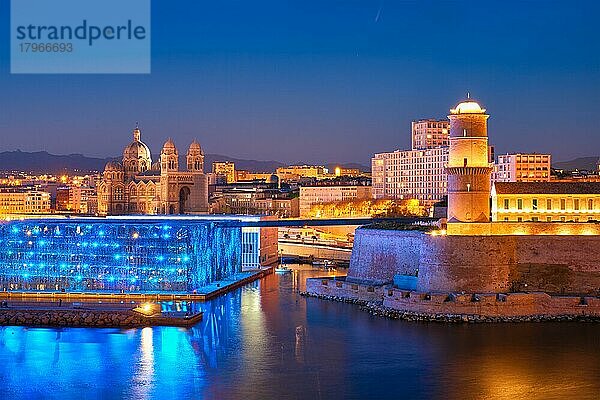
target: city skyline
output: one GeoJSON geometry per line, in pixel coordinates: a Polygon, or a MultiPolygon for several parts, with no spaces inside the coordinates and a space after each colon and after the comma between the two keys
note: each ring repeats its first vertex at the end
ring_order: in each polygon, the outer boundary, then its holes
{"type": "MultiPolygon", "coordinates": [[[[594,35],[593,15],[599,6],[590,2],[576,9],[560,2],[541,9],[530,3],[519,3],[518,14],[512,8],[488,5],[472,8],[463,3],[374,3],[285,5],[267,2],[256,5],[169,5],[153,3],[152,74],[141,75],[9,75],[8,56],[0,59],[0,82],[2,86],[0,128],[3,138],[0,151],[20,149],[27,151],[45,150],[55,154],[79,153],[97,157],[116,156],[137,120],[150,143],[160,143],[169,136],[182,145],[197,137],[207,152],[247,159],[281,161],[287,163],[357,162],[366,166],[374,153],[410,148],[410,121],[427,118],[446,118],[448,104],[455,104],[468,93],[494,112],[490,121],[490,140],[499,154],[507,152],[548,152],[558,161],[597,155],[587,149],[600,146],[595,130],[595,113],[600,104],[599,42],[588,39],[594,35]],[[177,24],[175,17],[185,12],[198,18],[198,24],[177,24]]],[[[0,23],[8,25],[8,4],[1,4],[0,23]]],[[[0,53],[8,55],[8,40],[1,40],[0,53]]]]}

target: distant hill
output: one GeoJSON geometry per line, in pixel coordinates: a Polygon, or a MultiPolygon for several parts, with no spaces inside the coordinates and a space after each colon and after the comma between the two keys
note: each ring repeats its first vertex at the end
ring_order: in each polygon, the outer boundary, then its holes
{"type": "Polygon", "coordinates": [[[56,174],[79,171],[84,172],[94,171],[103,169],[108,159],[88,157],[80,154],[60,155],[54,155],[45,151],[33,152],[25,152],[17,150],[15,151],[8,151],[0,153],[0,171],[25,171],[35,173],[42,173],[44,172],[56,174]]]}
{"type": "MultiPolygon", "coordinates": [[[[122,157],[102,158],[89,157],[81,154],[57,155],[51,154],[45,151],[33,152],[25,152],[20,150],[0,152],[0,171],[24,171],[34,173],[48,173],[57,174],[79,172],[85,172],[102,171],[106,163],[110,161],[120,160],[122,157]]],[[[252,172],[273,172],[279,167],[288,165],[278,161],[264,161],[240,159],[224,155],[212,154],[205,154],[205,172],[211,171],[212,162],[217,161],[230,161],[235,163],[236,169],[244,170],[248,170],[252,172]]],[[[368,168],[358,164],[340,164],[345,168],[358,168],[362,170],[368,170],[368,168]]],[[[185,166],[185,154],[180,157],[180,164],[185,166]]],[[[153,155],[153,160],[157,160],[159,156],[153,155]]]]}
{"type": "Polygon", "coordinates": [[[553,163],[553,167],[557,169],[572,170],[578,169],[579,170],[588,170],[595,171],[597,168],[597,163],[599,158],[597,155],[592,157],[582,157],[567,161],[557,162],[553,163]]]}

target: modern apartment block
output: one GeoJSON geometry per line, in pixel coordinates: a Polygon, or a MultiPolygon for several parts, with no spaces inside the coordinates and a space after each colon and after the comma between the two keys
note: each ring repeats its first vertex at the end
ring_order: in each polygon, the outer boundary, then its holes
{"type": "Polygon", "coordinates": [[[447,147],[449,144],[449,120],[444,120],[427,119],[425,120],[413,121],[411,125],[412,137],[412,149],[417,150],[428,149],[440,147],[447,147]]]}
{"type": "Polygon", "coordinates": [[[372,176],[373,198],[378,199],[384,198],[405,199],[413,198],[424,201],[439,201],[447,194],[447,177],[445,169],[448,162],[448,147],[440,147],[431,149],[398,151],[386,153],[376,153],[372,160],[372,176]]]}
{"type": "Polygon", "coordinates": [[[551,154],[535,154],[515,153],[511,154],[499,155],[494,170],[492,179],[496,182],[545,182],[550,181],[551,171],[551,154]]]}
{"type": "Polygon", "coordinates": [[[447,176],[445,170],[448,162],[449,120],[426,119],[412,122],[411,126],[412,150],[397,150],[393,152],[377,153],[372,159],[372,176],[373,198],[378,199],[384,198],[403,199],[414,198],[423,201],[439,201],[447,194],[447,176]]]}

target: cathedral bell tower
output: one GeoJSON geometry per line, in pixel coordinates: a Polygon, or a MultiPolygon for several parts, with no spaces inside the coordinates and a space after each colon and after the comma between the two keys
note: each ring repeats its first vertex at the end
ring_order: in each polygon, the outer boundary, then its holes
{"type": "Polygon", "coordinates": [[[161,164],[161,175],[169,172],[176,172],[179,170],[178,163],[178,152],[173,141],[170,137],[165,143],[161,152],[160,158],[161,164]]]}
{"type": "Polygon", "coordinates": [[[490,181],[492,169],[488,159],[487,121],[489,117],[476,101],[468,98],[450,110],[450,136],[449,159],[447,168],[448,182],[448,222],[489,222],[490,216],[490,181]]]}
{"type": "Polygon", "coordinates": [[[191,144],[186,155],[187,170],[191,172],[203,172],[204,162],[204,154],[199,143],[195,139],[191,144]]]}
{"type": "Polygon", "coordinates": [[[163,146],[160,157],[161,175],[160,179],[161,205],[160,204],[161,213],[166,214],[179,214],[178,203],[178,191],[177,172],[179,171],[178,160],[178,152],[173,141],[170,137],[163,146]]]}

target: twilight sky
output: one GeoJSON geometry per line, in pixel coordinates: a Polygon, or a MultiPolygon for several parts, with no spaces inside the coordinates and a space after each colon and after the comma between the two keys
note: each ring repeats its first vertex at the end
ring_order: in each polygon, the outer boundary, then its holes
{"type": "Polygon", "coordinates": [[[46,150],[55,154],[80,153],[93,156],[117,156],[131,139],[131,130],[139,120],[144,140],[156,154],[169,135],[183,152],[195,136],[207,152],[243,158],[297,162],[358,162],[368,165],[373,153],[410,147],[410,120],[422,118],[442,118],[468,91],[488,109],[490,142],[501,152],[532,151],[552,153],[555,160],[599,155],[600,69],[600,4],[590,1],[532,1],[513,2],[352,0],[254,1],[152,1],[152,73],[148,75],[11,75],[9,71],[9,0],[0,0],[0,150],[46,150]]]}

